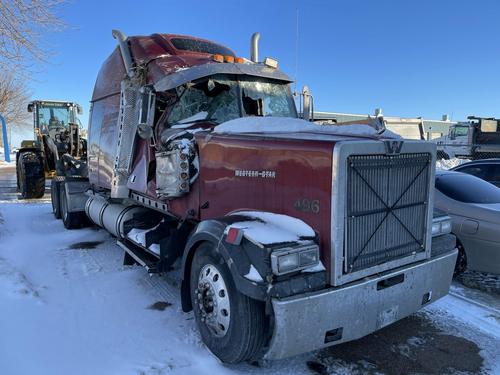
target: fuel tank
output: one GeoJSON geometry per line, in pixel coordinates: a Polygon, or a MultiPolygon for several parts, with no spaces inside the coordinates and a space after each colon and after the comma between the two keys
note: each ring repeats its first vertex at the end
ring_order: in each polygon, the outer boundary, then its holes
{"type": "Polygon", "coordinates": [[[148,209],[138,206],[131,205],[127,206],[120,204],[113,204],[100,197],[96,196],[88,199],[85,206],[85,211],[88,217],[97,225],[105,229],[112,234],[120,239],[125,238],[125,230],[124,226],[126,222],[134,217],[134,215],[148,215],[148,209]]]}

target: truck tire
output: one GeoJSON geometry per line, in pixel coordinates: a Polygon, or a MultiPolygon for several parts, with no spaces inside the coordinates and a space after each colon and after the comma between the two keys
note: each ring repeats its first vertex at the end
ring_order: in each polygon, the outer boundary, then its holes
{"type": "Polygon", "coordinates": [[[61,219],[60,200],[60,190],[61,182],[63,181],[58,180],[56,176],[51,182],[51,196],[52,210],[55,218],[57,219],[61,219]]]}
{"type": "Polygon", "coordinates": [[[83,227],[85,224],[85,212],[68,212],[68,204],[66,194],[66,186],[64,182],[60,182],[59,190],[60,212],[61,218],[66,229],[77,229],[83,227]]]}
{"type": "Polygon", "coordinates": [[[40,154],[32,151],[25,151],[20,154],[18,159],[16,171],[18,180],[17,182],[20,193],[23,199],[42,198],[45,192],[45,176],[43,162],[42,158],[40,154]]]}
{"type": "Polygon", "coordinates": [[[203,341],[207,348],[223,362],[228,363],[235,363],[258,358],[265,342],[267,327],[264,303],[250,298],[242,294],[236,289],[233,279],[227,266],[221,256],[216,253],[212,244],[205,242],[197,249],[192,262],[190,280],[191,298],[195,319],[203,341]]]}

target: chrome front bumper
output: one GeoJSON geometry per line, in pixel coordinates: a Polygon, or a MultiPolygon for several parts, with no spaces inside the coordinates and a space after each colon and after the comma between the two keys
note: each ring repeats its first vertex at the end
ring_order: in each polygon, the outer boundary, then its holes
{"type": "Polygon", "coordinates": [[[448,293],[458,252],[454,250],[434,258],[388,272],[382,275],[368,278],[343,286],[304,295],[272,300],[275,320],[273,335],[265,359],[279,359],[357,339],[376,331],[419,310],[422,306],[435,301],[448,293]]]}

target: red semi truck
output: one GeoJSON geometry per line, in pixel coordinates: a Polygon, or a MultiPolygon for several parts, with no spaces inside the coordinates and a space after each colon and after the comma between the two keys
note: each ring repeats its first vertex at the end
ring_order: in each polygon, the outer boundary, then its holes
{"type": "Polygon", "coordinates": [[[163,273],[180,268],[182,309],[193,312],[204,344],[223,362],[232,363],[261,358],[277,359],[359,338],[409,315],[448,293],[456,258],[455,240],[446,217],[434,218],[432,205],[436,151],[433,143],[401,140],[376,123],[338,127],[317,125],[298,118],[288,76],[279,70],[275,59],[258,60],[258,38],[254,34],[250,60],[236,56],[230,49],[209,41],[187,36],[160,34],[125,38],[119,31],[112,31],[119,44],[99,71],[92,98],[88,142],[88,177],[82,180],[57,179],[53,201],[68,229],[82,226],[88,219],[112,233],[125,252],[124,263],[145,265],[149,272],[163,273]]]}

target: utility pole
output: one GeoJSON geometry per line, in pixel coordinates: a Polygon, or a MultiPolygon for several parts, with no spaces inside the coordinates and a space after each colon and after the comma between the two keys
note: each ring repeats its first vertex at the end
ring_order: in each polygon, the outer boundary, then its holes
{"type": "Polygon", "coordinates": [[[4,147],[5,159],[6,162],[10,162],[10,153],[7,135],[7,127],[6,122],[4,117],[0,114],[0,119],[2,126],[2,131],[4,147]]]}

